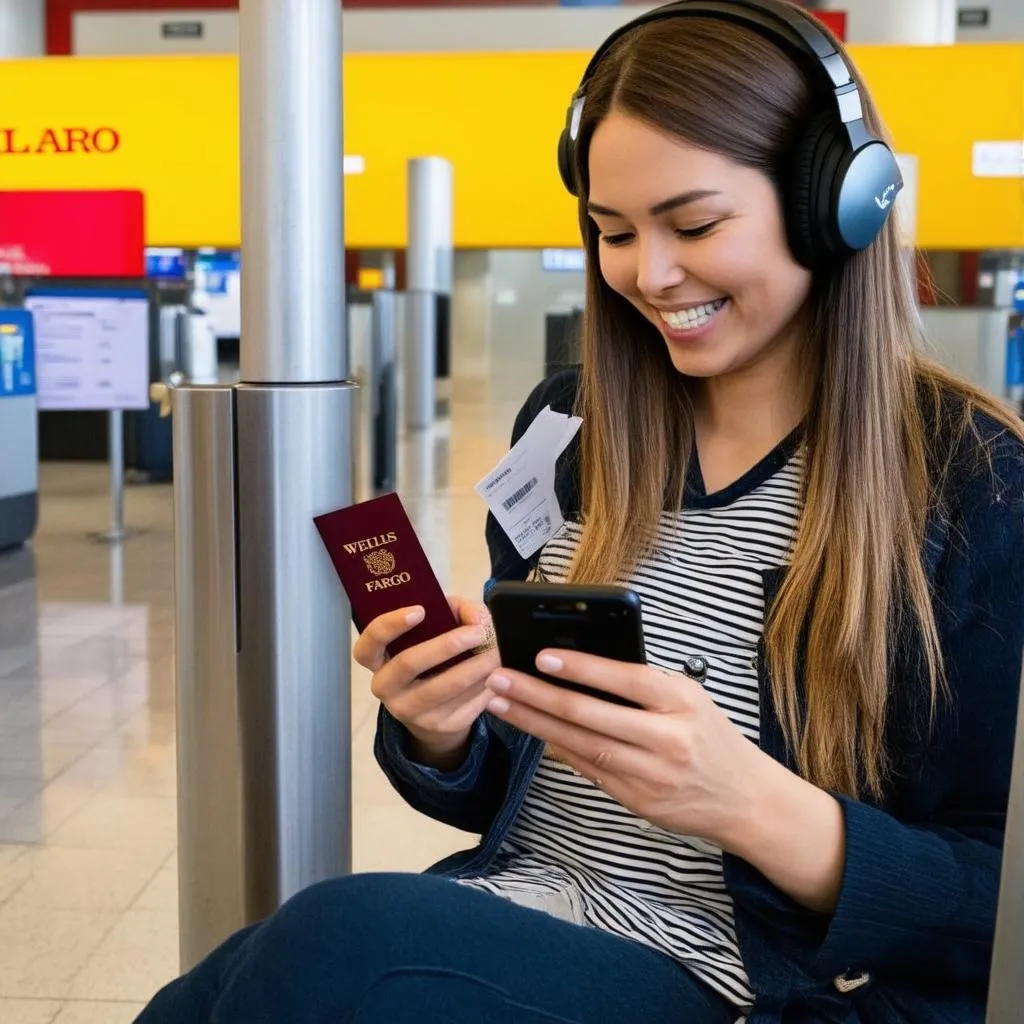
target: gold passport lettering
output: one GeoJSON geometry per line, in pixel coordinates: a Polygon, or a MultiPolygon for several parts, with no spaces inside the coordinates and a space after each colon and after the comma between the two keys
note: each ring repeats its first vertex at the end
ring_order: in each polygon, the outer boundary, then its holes
{"type": "Polygon", "coordinates": [[[403,572],[389,577],[375,579],[365,582],[365,587],[368,592],[383,590],[409,583],[412,579],[411,573],[403,572]]]}
{"type": "Polygon", "coordinates": [[[386,544],[397,542],[397,535],[394,531],[386,534],[363,539],[352,543],[346,543],[342,546],[348,554],[352,555],[381,547],[386,544]]]}

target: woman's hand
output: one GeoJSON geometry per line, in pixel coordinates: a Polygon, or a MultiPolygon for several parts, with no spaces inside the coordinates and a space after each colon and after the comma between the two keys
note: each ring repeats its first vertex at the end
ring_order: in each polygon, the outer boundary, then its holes
{"type": "Polygon", "coordinates": [[[752,782],[767,756],[738,731],[697,681],[647,666],[622,663],[576,652],[550,651],[540,654],[536,664],[544,673],[624,697],[640,705],[641,709],[628,708],[501,668],[487,682],[496,696],[489,709],[503,720],[545,740],[558,758],[577,770],[638,816],[678,834],[701,836],[720,845],[735,820],[751,813],[752,782]]]}
{"type": "Polygon", "coordinates": [[[461,764],[472,725],[485,709],[492,695],[485,685],[487,677],[500,664],[496,648],[487,649],[433,676],[430,672],[451,659],[486,643],[490,637],[489,616],[484,605],[452,596],[448,601],[460,627],[402,652],[392,659],[387,658],[386,646],[422,621],[423,607],[403,608],[376,618],[367,627],[354,644],[353,655],[358,664],[374,673],[370,690],[408,731],[414,740],[413,756],[417,762],[447,771],[461,764]]]}
{"type": "Polygon", "coordinates": [[[536,664],[544,673],[629,699],[641,708],[628,708],[501,668],[486,681],[495,698],[487,705],[492,714],[547,742],[553,753],[635,814],[676,834],[701,837],[749,861],[794,898],[815,910],[831,910],[836,902],[844,858],[844,834],[841,809],[835,799],[795,775],[745,738],[697,681],[648,666],[622,663],[572,651],[543,651],[536,664]]]}

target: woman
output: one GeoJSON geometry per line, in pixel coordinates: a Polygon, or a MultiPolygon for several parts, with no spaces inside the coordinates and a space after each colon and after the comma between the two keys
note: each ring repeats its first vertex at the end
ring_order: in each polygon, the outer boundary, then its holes
{"type": "MultiPolygon", "coordinates": [[[[589,281],[582,369],[550,378],[531,395],[515,424],[516,440],[545,405],[583,416],[582,434],[558,463],[557,492],[568,525],[529,560],[521,558],[492,518],[487,525],[494,577],[627,583],[642,595],[649,666],[620,665],[573,652],[544,652],[537,668],[637,701],[638,711],[502,670],[492,649],[434,675],[431,670],[486,639],[484,607],[453,598],[462,627],[388,661],[384,647],[420,619],[421,609],[405,609],[371,623],[355,647],[382,704],[375,752],[388,777],[412,807],[484,839],[421,877],[365,876],[321,884],[297,896],[267,922],[242,933],[157,998],[140,1020],[550,1021],[721,1024],[748,1022],[981,1022],[984,1012],[1024,629],[1024,430],[999,404],[925,360],[917,348],[918,323],[884,187],[869,231],[834,222],[844,203],[821,181],[838,115],[832,86],[807,42],[807,17],[770,0],[646,16],[599,55],[570,114],[562,170],[579,199],[589,281]]],[[[865,125],[878,135],[878,116],[861,86],[865,125]]]]}

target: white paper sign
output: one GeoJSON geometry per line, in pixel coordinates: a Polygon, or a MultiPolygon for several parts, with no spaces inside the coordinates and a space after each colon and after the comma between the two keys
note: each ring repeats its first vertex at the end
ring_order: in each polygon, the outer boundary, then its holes
{"type": "Polygon", "coordinates": [[[547,405],[537,416],[520,439],[491,472],[476,485],[475,490],[484,500],[522,558],[529,558],[563,527],[564,521],[555,491],[555,464],[580,428],[582,419],[553,411],[547,405]]]}
{"type": "Polygon", "coordinates": [[[974,142],[972,150],[972,173],[977,177],[1014,178],[1024,177],[1024,140],[1020,141],[988,141],[974,142]]]}

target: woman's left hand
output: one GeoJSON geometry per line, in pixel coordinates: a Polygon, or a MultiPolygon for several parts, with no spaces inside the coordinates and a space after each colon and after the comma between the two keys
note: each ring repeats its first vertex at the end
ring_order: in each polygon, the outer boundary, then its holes
{"type": "Polygon", "coordinates": [[[544,651],[536,661],[542,672],[625,698],[641,707],[631,708],[565,689],[528,675],[500,668],[487,679],[496,696],[488,707],[493,715],[546,742],[558,757],[637,815],[676,834],[699,836],[729,850],[731,835],[758,807],[757,783],[766,775],[772,777],[780,766],[741,733],[698,682],[688,677],[648,666],[623,663],[572,651],[544,651]]]}

